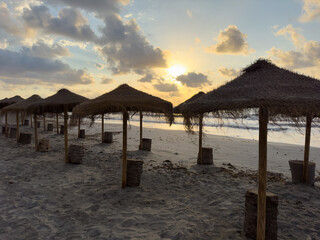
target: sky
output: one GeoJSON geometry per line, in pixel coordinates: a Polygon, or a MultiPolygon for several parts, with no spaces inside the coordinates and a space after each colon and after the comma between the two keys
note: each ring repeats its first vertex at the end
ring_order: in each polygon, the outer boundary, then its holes
{"type": "Polygon", "coordinates": [[[172,102],[174,106],[184,101],[200,91],[208,92],[239,76],[241,70],[260,58],[267,58],[277,65],[315,78],[320,79],[320,0],[227,0],[223,1],[217,0],[76,0],[10,0],[0,2],[0,99],[17,95],[27,98],[36,93],[44,98],[54,94],[62,87],[89,98],[94,98],[112,90],[121,84],[126,83],[135,88],[172,102]]]}

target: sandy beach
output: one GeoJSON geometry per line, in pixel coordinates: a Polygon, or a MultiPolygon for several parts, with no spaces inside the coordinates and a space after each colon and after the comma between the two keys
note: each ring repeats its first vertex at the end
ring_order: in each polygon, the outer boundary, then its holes
{"type": "MultiPolygon", "coordinates": [[[[139,137],[139,129],[131,125],[128,130],[128,158],[144,160],[143,172],[140,187],[121,189],[122,124],[105,124],[105,131],[116,132],[113,144],[100,144],[100,124],[96,123],[91,127],[82,125],[86,130],[87,139],[77,139],[77,128],[72,129],[69,136],[70,143],[84,145],[85,153],[83,165],[64,164],[63,135],[40,130],[40,137],[50,139],[50,152],[34,152],[34,144],[26,145],[17,144],[15,140],[0,136],[0,177],[1,181],[0,192],[0,239],[224,239],[246,239],[243,232],[245,192],[250,189],[258,188],[255,175],[258,159],[258,146],[257,141],[211,135],[205,135],[204,146],[213,147],[214,166],[196,166],[196,158],[198,150],[198,135],[188,135],[185,131],[153,129],[144,128],[144,137],[152,138],[152,152],[138,151],[139,137]]],[[[317,182],[315,187],[290,183],[288,159],[303,159],[303,146],[275,143],[268,143],[268,170],[275,172],[268,177],[268,191],[279,195],[278,239],[320,239],[320,208],[320,190],[317,182]]],[[[320,149],[311,147],[310,160],[318,163],[317,157],[320,149]]],[[[30,127],[23,127],[22,132],[31,132],[30,127]]],[[[317,168],[315,176],[320,176],[317,168]]]]}

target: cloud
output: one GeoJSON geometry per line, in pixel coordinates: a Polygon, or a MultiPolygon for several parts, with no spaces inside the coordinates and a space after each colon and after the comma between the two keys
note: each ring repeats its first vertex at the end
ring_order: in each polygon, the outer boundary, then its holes
{"type": "Polygon", "coordinates": [[[109,78],[107,78],[103,77],[102,79],[101,77],[101,84],[109,84],[113,83],[113,79],[109,78]]]}
{"type": "Polygon", "coordinates": [[[153,85],[155,89],[161,92],[177,92],[178,90],[177,86],[175,84],[165,83],[158,83],[153,85]]]}
{"type": "Polygon", "coordinates": [[[306,40],[303,35],[302,35],[299,33],[300,29],[294,28],[291,24],[279,30],[275,33],[275,36],[279,36],[282,35],[288,37],[289,35],[291,39],[296,47],[301,47],[306,41],[306,40]]]}
{"type": "Polygon", "coordinates": [[[200,44],[201,40],[198,38],[195,39],[195,43],[196,45],[200,44]]]}
{"type": "Polygon", "coordinates": [[[105,67],[104,66],[98,63],[95,64],[95,65],[97,69],[101,70],[105,67]]]}
{"type": "Polygon", "coordinates": [[[240,74],[240,70],[235,70],[237,69],[223,67],[223,68],[218,69],[219,73],[223,76],[228,77],[236,77],[240,74]]]}
{"type": "Polygon", "coordinates": [[[51,59],[59,57],[69,56],[70,54],[69,50],[68,49],[63,47],[56,43],[50,46],[44,43],[44,41],[40,40],[39,39],[31,48],[23,47],[22,50],[22,54],[28,55],[36,57],[45,58],[49,58],[51,59]]]}
{"type": "Polygon", "coordinates": [[[134,19],[126,23],[122,22],[117,14],[105,18],[106,26],[102,30],[106,44],[101,50],[102,55],[106,58],[109,65],[114,75],[115,74],[124,74],[133,71],[139,74],[143,74],[151,68],[162,68],[167,67],[167,65],[164,52],[159,48],[154,48],[142,34],[141,36],[140,29],[134,19]]]}
{"type": "Polygon", "coordinates": [[[152,82],[153,78],[153,75],[149,73],[147,74],[143,77],[136,81],[143,82],[152,82]]]}
{"type": "Polygon", "coordinates": [[[12,51],[8,50],[0,50],[0,80],[7,83],[12,84],[23,84],[25,85],[30,83],[47,84],[54,84],[58,83],[66,85],[85,84],[90,84],[94,81],[93,77],[88,74],[85,70],[81,69],[77,70],[72,68],[67,64],[59,60],[55,60],[33,56],[31,56],[23,51],[19,52],[12,51]]]}
{"type": "Polygon", "coordinates": [[[206,48],[206,51],[215,54],[220,54],[241,55],[247,55],[255,50],[249,49],[249,47],[246,38],[247,40],[247,35],[243,33],[241,33],[237,26],[233,25],[229,25],[226,29],[220,31],[216,39],[217,43],[206,48]]]}
{"type": "Polygon", "coordinates": [[[38,6],[31,6],[30,9],[25,8],[22,15],[26,25],[28,28],[40,30],[48,34],[53,34],[68,37],[80,41],[93,41],[97,38],[95,34],[88,24],[88,20],[84,18],[79,10],[71,8],[64,8],[60,10],[57,17],[53,17],[50,13],[48,7],[44,5],[38,6]]]}
{"type": "Polygon", "coordinates": [[[176,78],[176,80],[181,82],[182,84],[188,86],[186,87],[196,88],[201,87],[205,85],[209,85],[210,83],[208,80],[207,76],[201,73],[189,72],[189,73],[185,75],[181,75],[176,78]]]}
{"type": "Polygon", "coordinates": [[[1,2],[0,5],[0,28],[6,31],[7,33],[15,35],[19,35],[21,31],[18,26],[14,21],[6,4],[7,3],[1,2]]]}
{"type": "Polygon", "coordinates": [[[315,20],[320,21],[320,1],[318,0],[303,0],[303,8],[302,6],[303,14],[300,16],[299,21],[302,22],[310,22],[315,20]]]}
{"type": "Polygon", "coordinates": [[[186,13],[190,19],[191,17],[192,19],[192,15],[193,17],[191,10],[188,9],[186,12],[186,13]]]}

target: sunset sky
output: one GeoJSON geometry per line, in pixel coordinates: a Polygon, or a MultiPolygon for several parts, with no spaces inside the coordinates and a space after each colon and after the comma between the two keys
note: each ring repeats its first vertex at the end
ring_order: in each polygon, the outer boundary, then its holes
{"type": "Polygon", "coordinates": [[[87,0],[10,0],[0,2],[0,98],[22,95],[25,99],[35,93],[45,98],[63,87],[90,98],[94,98],[115,88],[122,83],[127,83],[131,86],[177,104],[185,100],[200,91],[209,91],[236,77],[241,69],[261,57],[270,59],[277,65],[320,79],[320,0],[227,0],[223,1],[213,0],[87,0]]]}

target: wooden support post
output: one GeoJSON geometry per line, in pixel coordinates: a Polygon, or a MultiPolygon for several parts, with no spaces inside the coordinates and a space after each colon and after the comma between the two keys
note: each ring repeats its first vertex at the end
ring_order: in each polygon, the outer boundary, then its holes
{"type": "Polygon", "coordinates": [[[126,188],[126,184],[127,180],[126,178],[127,164],[127,128],[128,112],[125,110],[123,113],[123,145],[122,162],[122,187],[123,189],[126,188]]]}
{"type": "Polygon", "coordinates": [[[259,181],[258,186],[258,197],[257,230],[257,240],[265,240],[266,224],[266,191],[267,169],[267,138],[268,128],[267,130],[268,124],[268,109],[266,108],[260,107],[259,112],[259,166],[258,177],[259,181]]]}
{"type": "Polygon", "coordinates": [[[143,117],[142,111],[140,111],[140,142],[139,149],[142,149],[142,145],[143,143],[142,144],[143,130],[143,125],[142,121],[143,117]]]}
{"type": "Polygon", "coordinates": [[[203,127],[203,114],[201,114],[199,118],[199,152],[198,154],[199,162],[200,164],[204,163],[202,161],[202,143],[203,127]]]}
{"type": "Polygon", "coordinates": [[[5,112],[5,136],[8,137],[8,119],[7,112],[5,112]]]}
{"type": "Polygon", "coordinates": [[[33,126],[33,123],[32,118],[33,120],[33,115],[31,113],[30,118],[30,128],[34,127],[33,126]]]}
{"type": "Polygon", "coordinates": [[[19,127],[19,113],[17,110],[16,115],[16,129],[17,127],[16,136],[16,141],[18,142],[20,134],[19,127]]]}
{"type": "Polygon", "coordinates": [[[306,117],[306,127],[305,144],[304,156],[303,173],[303,182],[305,183],[307,182],[308,172],[309,157],[310,147],[311,132],[312,114],[308,114],[306,117]]]}
{"type": "Polygon", "coordinates": [[[34,126],[35,140],[35,151],[38,151],[38,137],[37,128],[38,130],[37,125],[37,116],[38,115],[34,114],[34,126]]]}
{"type": "Polygon", "coordinates": [[[44,112],[43,117],[43,130],[46,131],[46,116],[44,112]]]}
{"type": "Polygon", "coordinates": [[[20,111],[21,125],[24,125],[24,121],[25,115],[21,112],[20,111]]]}
{"type": "Polygon", "coordinates": [[[67,106],[64,106],[64,134],[65,150],[65,163],[66,163],[70,162],[68,160],[68,111],[67,106]]]}
{"type": "Polygon", "coordinates": [[[102,135],[101,133],[102,138],[101,136],[101,141],[103,144],[104,136],[104,114],[101,115],[101,121],[102,119],[101,124],[102,124],[101,127],[102,135]]]}
{"type": "Polygon", "coordinates": [[[56,130],[58,135],[59,133],[59,118],[58,120],[59,117],[57,112],[56,114],[56,130]]]}
{"type": "Polygon", "coordinates": [[[78,139],[80,135],[81,122],[81,119],[79,117],[78,122],[78,139]]]}

